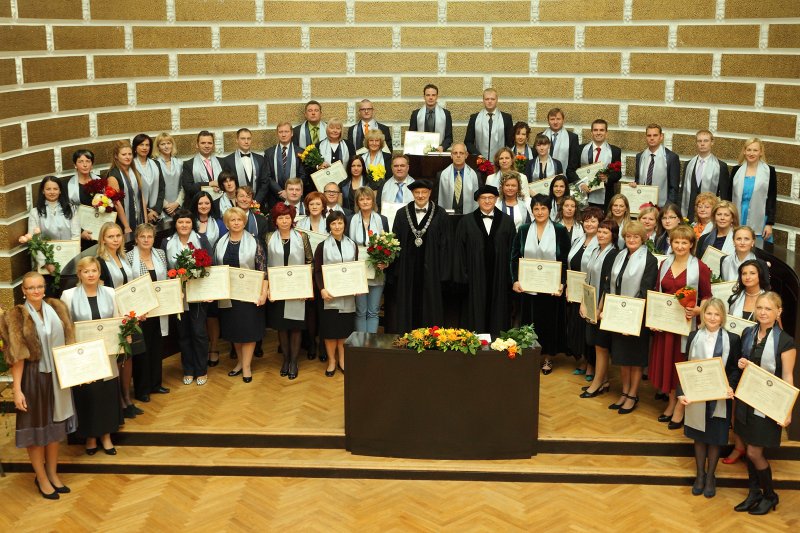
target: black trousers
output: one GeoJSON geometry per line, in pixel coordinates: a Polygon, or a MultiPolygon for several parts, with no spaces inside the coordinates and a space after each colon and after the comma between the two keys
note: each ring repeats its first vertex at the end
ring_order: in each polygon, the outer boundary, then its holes
{"type": "Polygon", "coordinates": [[[179,325],[181,358],[184,376],[200,377],[207,374],[208,355],[209,343],[206,327],[207,309],[207,303],[189,303],[189,310],[180,315],[179,325]]]}
{"type": "Polygon", "coordinates": [[[154,390],[162,386],[162,370],[163,344],[160,326],[160,321],[158,316],[147,320],[141,324],[142,334],[146,348],[144,352],[133,357],[133,379],[135,396],[149,395],[154,390]]]}

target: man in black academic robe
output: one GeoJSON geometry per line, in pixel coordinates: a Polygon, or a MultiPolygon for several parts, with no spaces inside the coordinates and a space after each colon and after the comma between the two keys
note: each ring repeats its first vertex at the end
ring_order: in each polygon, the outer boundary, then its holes
{"type": "Polygon", "coordinates": [[[510,309],[511,281],[509,264],[512,244],[516,229],[513,220],[494,206],[499,194],[496,187],[484,185],[473,194],[479,208],[462,217],[456,229],[454,256],[453,281],[465,286],[465,295],[461,315],[461,327],[480,333],[490,333],[493,338],[498,336],[501,331],[510,328],[510,309]]]}
{"type": "Polygon", "coordinates": [[[416,180],[408,187],[414,193],[414,200],[396,213],[393,230],[400,242],[401,250],[397,259],[387,270],[386,303],[390,306],[386,332],[404,333],[416,328],[441,325],[444,317],[442,290],[443,283],[450,278],[450,266],[449,219],[445,210],[429,200],[433,187],[430,180],[416,180]]]}

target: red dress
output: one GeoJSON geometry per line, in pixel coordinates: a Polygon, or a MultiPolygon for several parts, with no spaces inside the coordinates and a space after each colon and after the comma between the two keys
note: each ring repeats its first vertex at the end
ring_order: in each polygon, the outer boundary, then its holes
{"type": "MultiPolygon", "coordinates": [[[[678,381],[677,373],[673,363],[686,361],[687,359],[681,348],[681,335],[661,331],[663,332],[654,332],[649,363],[649,378],[656,389],[668,393],[676,388],[678,381]]],[[[662,292],[674,294],[680,289],[686,286],[687,275],[685,270],[674,279],[671,268],[667,268],[665,273],[659,272],[663,277],[661,283],[662,292]]],[[[711,271],[701,260],[699,266],[699,286],[698,303],[711,297],[711,289],[710,285],[711,271]]]]}

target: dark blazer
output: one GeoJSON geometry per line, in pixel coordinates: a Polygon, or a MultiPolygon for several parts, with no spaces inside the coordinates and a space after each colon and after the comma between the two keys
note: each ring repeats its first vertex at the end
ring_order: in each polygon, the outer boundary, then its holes
{"type": "MultiPolygon", "coordinates": [[[[574,133],[563,128],[558,134],[561,134],[566,131],[569,141],[569,160],[565,162],[561,161],[562,165],[566,164],[565,176],[567,176],[569,183],[574,183],[578,181],[576,170],[580,167],[580,162],[581,146],[577,134],[574,133]]],[[[539,133],[544,134],[544,131],[539,133]]]]}
{"type": "MultiPolygon", "coordinates": [[[[537,158],[533,160],[529,160],[528,164],[531,174],[530,182],[539,180],[539,163],[537,158]]],[[[563,174],[564,171],[562,162],[556,159],[551,158],[554,165],[555,175],[563,174]]]]}
{"type": "MultiPolygon", "coordinates": [[[[512,274],[511,279],[512,283],[518,281],[519,267],[519,259],[524,257],[525,246],[528,233],[532,227],[535,232],[536,221],[529,224],[524,224],[520,226],[513,240],[510,260],[512,274]]],[[[571,246],[569,234],[566,228],[562,225],[558,223],[553,223],[555,228],[556,248],[556,261],[562,262],[562,283],[566,283],[566,273],[568,268],[568,254],[571,246]]]]}
{"type": "MultiPolygon", "coordinates": [[[[279,145],[275,145],[266,150],[263,157],[263,167],[259,178],[261,182],[255,198],[256,201],[263,205],[266,199],[270,207],[274,206],[279,200],[279,194],[285,187],[285,180],[279,179],[274,163],[275,157],[275,153],[279,145]]],[[[296,176],[304,181],[304,193],[308,192],[306,170],[298,155],[300,151],[293,142],[288,149],[293,151],[294,161],[297,170],[296,176]]]]}
{"type": "MultiPolygon", "coordinates": [[[[356,126],[360,126],[361,122],[359,122],[349,127],[347,131],[347,138],[353,146],[357,149],[364,147],[363,136],[363,128],[356,126]]],[[[390,152],[394,151],[392,142],[391,131],[389,127],[379,122],[377,124],[380,131],[384,133],[386,145],[390,152]]]]}
{"type": "MultiPolygon", "coordinates": [[[[616,172],[610,172],[605,183],[605,188],[604,211],[608,207],[611,197],[613,197],[615,189],[615,184],[620,181],[622,173],[620,171],[616,172]]],[[[612,154],[612,162],[621,162],[621,151],[620,147],[609,144],[612,154]]],[[[590,143],[582,144],[579,148],[578,168],[581,166],[580,163],[582,155],[589,145],[594,143],[590,143]]]]}
{"type": "MultiPolygon", "coordinates": [[[[678,155],[670,150],[665,148],[667,167],[667,178],[668,186],[667,201],[680,205],[681,201],[680,194],[680,161],[678,155]]],[[[639,169],[642,155],[646,150],[636,154],[635,161],[635,182],[639,184],[644,184],[645,177],[640,175],[639,169]]]]}
{"type": "MultiPolygon", "coordinates": [[[[776,217],[777,193],[777,177],[775,167],[769,164],[770,175],[767,194],[765,212],[766,220],[765,225],[774,225],[776,217]]],[[[729,197],[723,199],[732,200],[733,186],[732,182],[734,177],[741,166],[740,164],[731,169],[730,176],[731,185],[729,197]]]]}
{"type": "MultiPolygon", "coordinates": [[[[488,154],[480,154],[476,144],[475,127],[476,119],[479,113],[475,113],[470,116],[464,142],[469,153],[475,155],[482,155],[487,158],[488,154]]],[[[500,111],[501,116],[503,117],[504,127],[505,146],[510,147],[514,145],[514,125],[512,117],[509,113],[500,111]]]]}
{"type": "Polygon", "coordinates": [[[258,191],[258,186],[267,183],[261,179],[263,172],[264,160],[264,156],[251,151],[251,155],[253,166],[253,172],[254,174],[252,182],[248,182],[246,176],[238,174],[235,163],[236,151],[220,159],[222,169],[231,172],[237,176],[237,182],[239,186],[243,186],[248,185],[258,191]]]}
{"type": "MultiPolygon", "coordinates": [[[[452,118],[451,114],[448,110],[443,108],[445,119],[445,130],[443,133],[441,144],[443,150],[447,151],[453,143],[452,122],[452,118]]],[[[408,131],[417,131],[417,114],[420,109],[416,109],[411,113],[408,131]]]]}
{"type": "MultiPolygon", "coordinates": [[[[301,128],[307,124],[307,121],[304,120],[303,122],[296,126],[292,128],[293,135],[292,137],[292,141],[296,146],[300,147],[300,136],[301,128]]],[[[326,134],[325,130],[320,126],[319,136],[321,137],[326,134]]],[[[305,146],[301,147],[301,149],[301,150],[305,149],[305,146]]],[[[321,123],[325,121],[321,121],[321,123]]]]}
{"type": "MultiPolygon", "coordinates": [[[[688,207],[687,212],[682,214],[690,220],[694,220],[694,206],[695,200],[699,192],[694,171],[690,177],[686,175],[687,166],[683,166],[678,195],[679,199],[683,200],[684,191],[687,186],[691,187],[688,207]]],[[[732,193],[732,181],[727,164],[723,161],[718,159],[719,165],[719,179],[717,191],[707,191],[713,193],[722,199],[730,200],[732,193]]],[[[696,166],[692,169],[696,170],[696,166]]]]}
{"type": "MultiPolygon", "coordinates": [[[[194,154],[183,162],[181,177],[181,185],[185,192],[184,206],[189,206],[193,198],[200,190],[202,184],[194,182],[193,171],[193,162],[196,154],[194,154]]],[[[210,159],[217,159],[222,168],[222,161],[214,155],[210,159]]],[[[216,180],[217,176],[213,178],[216,180]]]]}

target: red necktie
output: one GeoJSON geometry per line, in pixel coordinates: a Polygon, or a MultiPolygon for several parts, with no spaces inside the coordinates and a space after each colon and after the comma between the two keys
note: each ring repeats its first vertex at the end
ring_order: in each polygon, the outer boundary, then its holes
{"type": "Polygon", "coordinates": [[[600,153],[602,148],[598,147],[596,149],[596,154],[594,162],[597,163],[599,160],[600,153]]]}

